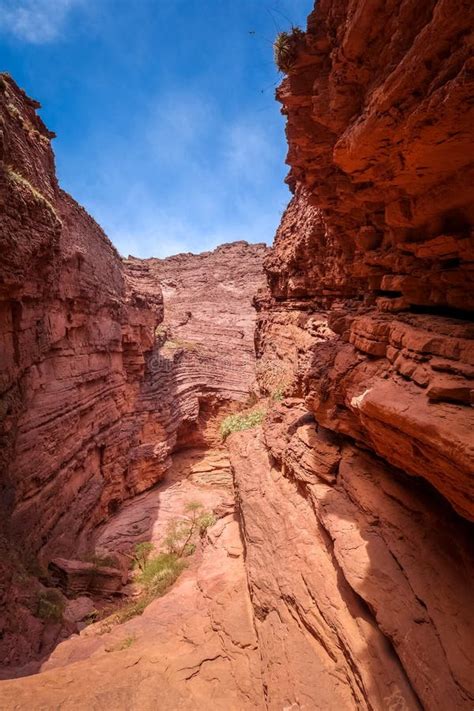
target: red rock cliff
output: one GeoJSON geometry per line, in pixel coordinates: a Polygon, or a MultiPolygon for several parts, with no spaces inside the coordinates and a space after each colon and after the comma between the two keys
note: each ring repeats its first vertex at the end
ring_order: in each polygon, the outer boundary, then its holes
{"type": "MultiPolygon", "coordinates": [[[[472,385],[474,373],[472,315],[472,121],[470,95],[473,12],[470,3],[439,0],[401,2],[319,0],[304,34],[297,34],[295,60],[278,93],[287,117],[292,200],[282,220],[273,250],[265,257],[269,288],[257,295],[257,375],[262,391],[270,396],[263,426],[228,437],[244,551],[232,512],[213,529],[197,573],[190,569],[170,592],[116,632],[113,642],[138,635],[131,648],[116,652],[93,633],[65,642],[38,676],[3,683],[1,691],[12,708],[62,703],[65,708],[94,706],[106,698],[118,709],[201,709],[210,701],[216,709],[415,711],[469,710],[473,707],[472,522],[472,385]]],[[[109,259],[143,307],[160,282],[164,296],[164,321],[156,330],[144,365],[127,306],[121,306],[127,338],[119,352],[134,399],[134,426],[142,428],[131,444],[126,479],[131,492],[151,475],[162,477],[173,449],[212,440],[215,409],[220,400],[245,399],[253,378],[248,300],[240,294],[248,270],[252,288],[259,286],[258,270],[235,267],[242,243],[197,256],[183,255],[167,260],[126,260],[124,271],[111,255],[109,259]],[[224,364],[234,352],[242,366],[238,373],[224,364]],[[227,292],[232,322],[221,308],[227,292]],[[215,288],[209,288],[208,269],[215,275],[215,288]]],[[[48,265],[60,257],[63,232],[47,207],[64,199],[54,186],[32,181],[48,204],[36,197],[35,225],[42,219],[52,236],[38,235],[38,252],[48,265]]],[[[8,307],[9,363],[18,359],[19,307],[8,307]]],[[[18,441],[15,428],[25,415],[13,414],[7,446],[18,441]]],[[[166,491],[157,508],[164,519],[172,506],[166,491]]],[[[136,519],[118,516],[116,537],[136,519]]],[[[41,162],[26,179],[44,174],[41,162]]],[[[51,289],[38,295],[36,307],[49,297],[51,289]]],[[[24,408],[21,388],[13,399],[24,408]]],[[[263,248],[254,247],[253,257],[263,257],[263,248]]],[[[113,250],[101,236],[102,249],[113,250]]]]}
{"type": "Polygon", "coordinates": [[[3,76],[1,87],[2,142],[1,147],[1,264],[0,299],[3,349],[1,365],[3,494],[4,517],[11,514],[11,529],[37,549],[53,539],[68,548],[83,528],[102,518],[110,499],[122,500],[127,494],[126,461],[128,448],[138,433],[140,423],[132,420],[135,400],[144,371],[146,352],[152,348],[155,325],[162,319],[162,301],[159,289],[145,301],[137,286],[128,283],[118,254],[97,224],[56,183],[50,135],[34,111],[38,105],[26,97],[9,78],[3,76]]]}
{"type": "Polygon", "coordinates": [[[164,476],[171,464],[171,452],[200,440],[216,438],[215,418],[220,408],[232,408],[232,401],[246,400],[255,383],[254,323],[253,293],[263,285],[262,262],[266,247],[241,242],[201,255],[180,255],[168,260],[123,260],[95,221],[57,185],[49,133],[36,113],[39,105],[24,94],[7,75],[0,80],[0,337],[2,346],[0,366],[0,458],[2,474],[0,485],[0,560],[3,582],[0,598],[0,655],[5,663],[24,662],[39,651],[41,623],[31,615],[31,603],[14,577],[38,556],[45,562],[53,555],[75,556],[86,553],[94,529],[117,510],[121,502],[149,488],[164,476]],[[162,286],[165,292],[166,311],[164,324],[162,286]]]}
{"type": "Polygon", "coordinates": [[[230,443],[247,542],[247,565],[269,708],[337,708],[470,709],[474,693],[471,680],[473,618],[469,599],[473,568],[468,519],[474,518],[473,466],[474,288],[473,192],[472,37],[474,14],[471,3],[435,2],[347,2],[319,0],[304,34],[297,35],[295,61],[276,94],[287,117],[289,184],[294,193],[265,264],[270,288],[258,296],[257,368],[264,391],[293,395],[274,408],[261,433],[236,435],[230,443]]]}
{"type": "Polygon", "coordinates": [[[252,304],[253,296],[264,285],[263,258],[268,250],[263,244],[251,245],[243,241],[223,245],[210,252],[199,254],[182,254],[164,259],[125,259],[125,269],[131,283],[142,284],[144,271],[164,294],[164,320],[156,330],[154,347],[149,359],[142,396],[142,405],[154,424],[142,438],[142,451],[150,453],[152,461],[162,460],[165,466],[169,466],[168,454],[176,449],[193,445],[202,439],[209,444],[217,433],[212,423],[217,413],[233,403],[244,402],[255,387],[255,358],[254,335],[256,315],[252,304]],[[162,428],[166,439],[166,447],[157,448],[156,428],[162,428]],[[155,441],[154,454],[151,446],[155,441]]]}
{"type": "MultiPolygon", "coordinates": [[[[275,311],[285,301],[305,313],[321,310],[330,332],[323,349],[316,349],[313,366],[304,376],[313,411],[323,424],[367,443],[390,463],[429,480],[463,516],[473,518],[472,459],[473,336],[474,286],[473,279],[474,239],[472,232],[474,195],[470,173],[473,153],[472,60],[470,55],[473,13],[470,4],[443,2],[405,3],[397,9],[385,3],[366,4],[321,1],[309,19],[307,34],[300,37],[296,62],[278,91],[287,122],[289,183],[296,192],[279,229],[274,250],[266,264],[275,311]]],[[[315,314],[306,329],[315,327],[315,314]]],[[[259,333],[263,346],[265,325],[259,333]]]]}

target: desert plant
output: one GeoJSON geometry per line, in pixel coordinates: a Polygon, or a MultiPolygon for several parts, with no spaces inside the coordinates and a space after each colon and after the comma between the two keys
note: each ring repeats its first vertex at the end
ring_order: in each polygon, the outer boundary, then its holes
{"type": "Polygon", "coordinates": [[[284,398],[284,394],[285,388],[283,385],[279,385],[275,389],[272,394],[272,399],[277,402],[281,402],[284,398]]]}
{"type": "Polygon", "coordinates": [[[38,593],[36,616],[45,621],[58,622],[62,621],[63,614],[65,605],[63,595],[57,590],[52,588],[50,589],[43,590],[38,593]]]}
{"type": "Polygon", "coordinates": [[[155,549],[151,542],[141,542],[135,545],[134,550],[133,559],[134,567],[138,567],[142,571],[143,571],[151,554],[155,549]]]}
{"type": "Polygon", "coordinates": [[[168,328],[162,323],[155,327],[154,331],[155,337],[159,338],[163,336],[167,335],[168,328]]]}
{"type": "Polygon", "coordinates": [[[138,577],[137,582],[143,585],[145,591],[148,596],[155,597],[162,595],[166,590],[179,576],[185,566],[184,561],[174,554],[166,553],[162,553],[146,562],[144,569],[138,577]]]}
{"type": "Polygon", "coordinates": [[[183,349],[187,351],[194,351],[198,350],[199,344],[193,342],[180,339],[168,339],[163,343],[163,348],[172,350],[179,349],[183,349]]]}
{"type": "Polygon", "coordinates": [[[201,503],[193,501],[186,505],[185,510],[188,515],[184,518],[171,521],[168,527],[168,532],[165,540],[165,544],[170,554],[180,557],[186,556],[192,554],[195,548],[194,540],[198,533],[203,534],[208,527],[214,523],[216,519],[212,513],[204,511],[201,503]]]}
{"type": "Polygon", "coordinates": [[[199,535],[203,535],[207,528],[215,523],[216,519],[212,512],[205,511],[202,504],[193,500],[185,506],[186,517],[170,521],[165,542],[166,551],[153,556],[155,548],[151,542],[141,542],[135,546],[133,555],[128,556],[132,559],[134,567],[139,568],[134,580],[141,588],[139,595],[125,604],[104,622],[102,632],[110,631],[109,627],[115,623],[123,623],[142,613],[149,604],[156,598],[162,596],[177,579],[186,566],[185,558],[192,554],[195,549],[195,542],[199,535]]]}
{"type": "Polygon", "coordinates": [[[300,28],[293,26],[290,32],[283,31],[278,33],[274,41],[273,46],[274,60],[278,70],[284,73],[288,73],[296,61],[297,49],[297,41],[304,35],[300,28]]]}
{"type": "Polygon", "coordinates": [[[128,621],[133,618],[142,614],[148,605],[152,602],[153,598],[142,594],[140,597],[125,604],[113,615],[109,622],[106,621],[101,630],[101,633],[105,633],[110,631],[112,627],[112,624],[121,624],[128,621]]]}
{"type": "Polygon", "coordinates": [[[205,512],[199,517],[198,522],[198,526],[199,533],[202,537],[207,530],[207,529],[216,523],[217,517],[211,512],[205,512]]]}
{"type": "Polygon", "coordinates": [[[248,413],[238,413],[227,416],[222,422],[220,426],[221,437],[225,440],[231,433],[241,431],[255,427],[261,424],[265,416],[265,412],[262,410],[255,410],[248,413]]]}

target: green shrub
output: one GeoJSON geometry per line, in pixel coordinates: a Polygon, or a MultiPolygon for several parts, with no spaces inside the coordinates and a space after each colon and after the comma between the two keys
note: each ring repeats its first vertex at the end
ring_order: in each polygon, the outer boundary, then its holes
{"type": "MultiPolygon", "coordinates": [[[[153,601],[153,597],[144,595],[141,595],[140,597],[125,604],[115,613],[110,621],[117,624],[121,624],[130,620],[137,616],[141,615],[149,604],[153,601]]],[[[101,632],[110,632],[111,626],[106,624],[101,632]]]]}
{"type": "Polygon", "coordinates": [[[134,550],[134,554],[133,559],[134,563],[134,567],[138,567],[139,569],[143,571],[150,556],[153,551],[155,550],[153,544],[150,542],[142,542],[135,545],[134,550]]]}
{"type": "Polygon", "coordinates": [[[168,334],[167,333],[168,328],[162,323],[155,327],[154,331],[155,337],[159,338],[168,334]]]}
{"type": "Polygon", "coordinates": [[[142,587],[142,592],[138,597],[126,603],[112,616],[111,621],[120,624],[126,622],[135,617],[141,615],[149,604],[155,599],[162,596],[177,579],[186,566],[185,561],[172,554],[162,553],[155,557],[147,560],[144,566],[136,580],[142,587]]]}
{"type": "Polygon", "coordinates": [[[297,42],[304,34],[299,27],[293,27],[289,33],[284,31],[278,33],[273,44],[274,61],[279,71],[287,74],[295,62],[297,53],[297,42]]]}
{"type": "Polygon", "coordinates": [[[146,594],[156,597],[160,596],[173,584],[185,567],[185,562],[176,555],[168,553],[162,553],[157,556],[148,560],[144,568],[138,577],[137,582],[143,585],[146,594]]]}
{"type": "Polygon", "coordinates": [[[47,589],[39,592],[38,597],[37,611],[36,616],[45,621],[58,622],[62,622],[65,604],[62,594],[57,589],[47,589]]]}
{"type": "Polygon", "coordinates": [[[285,388],[282,384],[273,391],[272,395],[272,399],[277,402],[281,402],[284,398],[284,394],[285,388]]]}
{"type": "Polygon", "coordinates": [[[208,512],[201,515],[198,520],[199,534],[202,535],[206,532],[207,529],[216,523],[217,518],[212,512],[208,512]]]}
{"type": "Polygon", "coordinates": [[[222,437],[225,440],[231,433],[241,431],[255,427],[261,424],[265,416],[265,412],[262,410],[256,410],[249,413],[239,413],[227,416],[221,423],[220,430],[222,437]]]}
{"type": "Polygon", "coordinates": [[[165,543],[169,553],[181,557],[191,555],[195,549],[195,540],[198,534],[202,535],[216,520],[215,516],[210,512],[205,512],[201,503],[193,501],[186,504],[185,511],[189,515],[182,519],[175,519],[171,521],[168,527],[168,532],[165,543]]]}
{"type": "Polygon", "coordinates": [[[185,506],[186,516],[180,519],[174,519],[169,523],[167,536],[165,540],[166,551],[153,556],[155,548],[151,542],[143,542],[136,545],[132,559],[134,567],[140,569],[134,580],[141,586],[141,592],[138,597],[126,603],[109,618],[109,622],[104,624],[103,631],[108,631],[111,624],[125,622],[142,613],[149,604],[156,598],[165,594],[168,589],[177,579],[186,566],[185,558],[193,553],[196,546],[195,542],[199,535],[203,535],[207,528],[215,523],[216,519],[213,513],[204,510],[202,504],[192,500],[185,506]]]}

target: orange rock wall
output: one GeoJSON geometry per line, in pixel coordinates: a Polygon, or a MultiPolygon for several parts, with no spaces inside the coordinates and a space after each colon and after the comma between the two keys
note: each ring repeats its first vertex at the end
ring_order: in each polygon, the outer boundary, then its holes
{"type": "Polygon", "coordinates": [[[120,501],[131,494],[127,478],[127,452],[140,430],[140,422],[133,419],[135,403],[144,371],[146,355],[154,341],[153,329],[163,316],[162,298],[159,289],[146,303],[138,289],[128,284],[119,255],[100,228],[75,201],[57,187],[49,133],[36,114],[37,104],[29,99],[5,76],[1,85],[2,142],[1,146],[0,307],[2,332],[1,387],[2,483],[3,520],[11,514],[10,532],[36,551],[53,539],[57,548],[67,549],[83,530],[105,517],[110,500],[120,501]]]}
{"type": "Polygon", "coordinates": [[[168,260],[123,260],[98,225],[56,182],[50,134],[35,111],[39,107],[4,74],[0,79],[0,467],[0,565],[3,583],[0,594],[0,656],[7,665],[25,661],[41,649],[41,622],[31,614],[35,605],[35,577],[31,578],[27,596],[18,576],[30,576],[38,555],[45,563],[53,556],[80,556],[88,552],[93,530],[116,511],[122,502],[146,490],[165,476],[174,450],[219,439],[217,418],[220,409],[231,409],[247,398],[255,383],[253,294],[264,282],[262,263],[266,247],[239,242],[202,255],[180,255],[168,260]]]}
{"type": "Polygon", "coordinates": [[[473,152],[472,57],[473,6],[466,2],[351,2],[319,0],[298,43],[296,61],[276,93],[287,119],[289,185],[294,193],[265,264],[269,286],[255,299],[259,312],[256,336],[259,380],[264,392],[293,396],[274,406],[260,433],[242,433],[231,439],[230,447],[246,542],[247,565],[268,708],[471,709],[474,692],[468,669],[473,663],[472,635],[474,622],[469,597],[474,563],[469,543],[474,515],[473,462],[474,398],[474,264],[472,162],[473,152]]]}

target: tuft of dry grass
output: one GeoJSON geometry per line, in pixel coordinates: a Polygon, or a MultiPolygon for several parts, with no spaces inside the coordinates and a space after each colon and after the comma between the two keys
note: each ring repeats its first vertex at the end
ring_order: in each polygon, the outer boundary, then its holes
{"type": "Polygon", "coordinates": [[[52,203],[28,181],[25,177],[13,170],[12,166],[7,166],[6,171],[8,178],[12,183],[24,188],[29,192],[37,203],[47,207],[59,223],[61,221],[52,203]]]}
{"type": "Polygon", "coordinates": [[[304,34],[300,28],[293,26],[290,32],[283,31],[278,33],[273,44],[274,61],[279,71],[283,73],[288,73],[296,61],[297,51],[297,46],[298,42],[304,34]]]}

